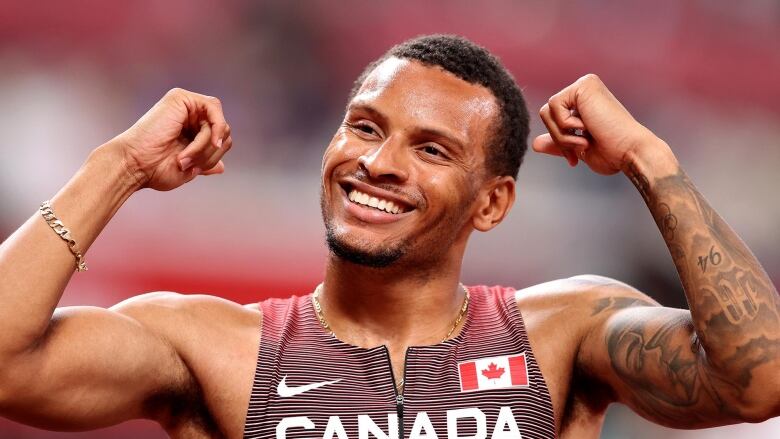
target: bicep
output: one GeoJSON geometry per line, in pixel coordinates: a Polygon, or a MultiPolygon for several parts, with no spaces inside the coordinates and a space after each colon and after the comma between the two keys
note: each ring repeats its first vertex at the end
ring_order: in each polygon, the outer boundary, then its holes
{"type": "Polygon", "coordinates": [[[37,344],[6,367],[3,375],[5,395],[0,410],[3,416],[38,427],[61,430],[76,430],[91,429],[116,424],[129,419],[155,416],[148,411],[147,402],[159,393],[173,391],[187,383],[188,371],[171,345],[121,309],[113,310],[91,307],[66,307],[56,310],[48,330],[37,344]]]}
{"type": "Polygon", "coordinates": [[[738,397],[738,387],[711,371],[707,364],[706,357],[699,343],[689,311],[662,307],[646,307],[642,306],[617,310],[599,323],[585,338],[582,348],[589,360],[589,364],[584,365],[591,373],[611,387],[617,400],[626,404],[642,416],[657,423],[676,428],[698,428],[739,422],[739,413],[733,413],[726,402],[738,397]]]}

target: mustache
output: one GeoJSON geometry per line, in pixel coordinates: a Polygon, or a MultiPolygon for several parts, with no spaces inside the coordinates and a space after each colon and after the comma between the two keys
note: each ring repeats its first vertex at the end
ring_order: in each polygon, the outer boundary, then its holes
{"type": "Polygon", "coordinates": [[[384,181],[380,181],[368,175],[368,173],[363,169],[359,169],[348,176],[352,178],[368,185],[382,189],[393,193],[403,199],[410,200],[418,207],[425,207],[426,205],[425,199],[419,191],[410,191],[396,185],[384,181]]]}

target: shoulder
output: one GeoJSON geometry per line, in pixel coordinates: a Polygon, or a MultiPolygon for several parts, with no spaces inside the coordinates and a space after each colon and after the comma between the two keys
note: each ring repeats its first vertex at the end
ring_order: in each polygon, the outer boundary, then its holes
{"type": "MultiPolygon", "coordinates": [[[[165,394],[158,397],[165,407],[186,406],[193,413],[185,416],[186,424],[216,422],[220,424],[243,417],[243,412],[236,408],[248,403],[249,395],[246,390],[251,387],[256,366],[260,337],[261,314],[257,306],[245,306],[216,296],[201,294],[181,294],[173,292],[163,291],[144,294],[128,299],[112,307],[113,311],[131,318],[171,346],[185,367],[190,378],[186,383],[187,392],[169,396],[165,394]]],[[[182,417],[178,411],[175,416],[182,417]]]]}
{"type": "Polygon", "coordinates": [[[619,309],[635,306],[658,306],[658,303],[647,295],[630,285],[615,279],[603,276],[590,274],[585,274],[554,280],[517,290],[515,296],[519,308],[526,313],[541,311],[557,311],[563,313],[573,313],[591,315],[595,315],[610,309],[619,309]]]}
{"type": "Polygon", "coordinates": [[[550,281],[518,290],[515,294],[516,302],[524,321],[525,327],[532,344],[547,345],[551,358],[569,358],[574,361],[574,355],[581,350],[583,343],[607,323],[611,317],[621,310],[636,307],[660,307],[657,302],[637,289],[623,282],[607,277],[588,274],[550,281]],[[555,334],[556,343],[547,343],[550,334],[555,334]]]}
{"type": "Polygon", "coordinates": [[[261,315],[257,306],[244,306],[229,300],[212,295],[200,294],[184,294],[166,291],[158,291],[135,296],[113,306],[111,310],[132,318],[156,334],[167,339],[177,346],[181,346],[185,342],[205,336],[218,336],[244,329],[253,331],[258,328],[261,321],[261,315]]]}
{"type": "Polygon", "coordinates": [[[217,296],[202,294],[184,294],[167,291],[159,291],[142,294],[125,300],[115,305],[111,309],[116,312],[145,321],[159,317],[178,318],[226,317],[230,320],[241,318],[247,319],[256,318],[259,311],[257,304],[241,305],[237,303],[217,296]]]}
{"type": "Polygon", "coordinates": [[[515,291],[516,302],[523,319],[525,330],[537,361],[550,390],[557,416],[564,417],[564,408],[572,401],[577,404],[585,400],[590,410],[603,411],[612,399],[610,395],[606,395],[596,387],[588,387],[583,380],[580,357],[584,353],[583,342],[617,310],[637,306],[658,306],[655,301],[637,289],[623,282],[604,276],[586,274],[545,282],[515,291]]]}

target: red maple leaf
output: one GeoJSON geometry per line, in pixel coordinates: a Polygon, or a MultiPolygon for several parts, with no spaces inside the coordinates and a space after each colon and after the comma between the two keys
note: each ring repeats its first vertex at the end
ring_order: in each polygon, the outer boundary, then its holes
{"type": "Polygon", "coordinates": [[[499,368],[495,363],[491,362],[486,369],[483,369],[480,373],[489,379],[498,379],[504,374],[505,370],[503,367],[499,368]]]}

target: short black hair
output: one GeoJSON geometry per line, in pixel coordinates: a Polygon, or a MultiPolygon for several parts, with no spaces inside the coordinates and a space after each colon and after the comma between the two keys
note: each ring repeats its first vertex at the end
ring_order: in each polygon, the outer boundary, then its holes
{"type": "Polygon", "coordinates": [[[460,36],[437,34],[417,37],[403,42],[393,47],[378,59],[369,64],[355,82],[349,96],[349,102],[354,98],[366,78],[379,64],[392,57],[414,60],[428,66],[437,66],[472,84],[478,84],[490,90],[496,99],[499,109],[499,120],[494,122],[495,132],[486,144],[486,171],[496,176],[509,175],[516,179],[526,150],[529,133],[529,116],[524,97],[513,77],[495,56],[482,47],[460,36]]]}

